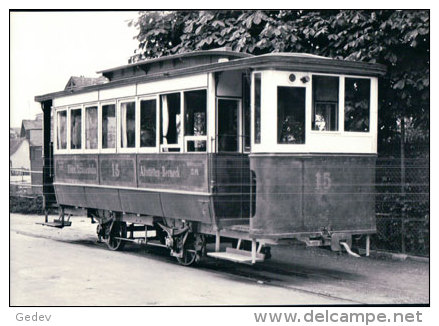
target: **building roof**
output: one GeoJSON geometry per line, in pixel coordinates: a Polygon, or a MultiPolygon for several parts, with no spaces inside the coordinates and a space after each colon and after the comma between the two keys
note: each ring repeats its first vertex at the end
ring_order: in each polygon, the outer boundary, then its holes
{"type": "Polygon", "coordinates": [[[102,76],[96,78],[92,77],[87,77],[81,76],[77,77],[75,76],[71,76],[68,82],[65,87],[65,90],[70,90],[83,88],[89,86],[99,85],[108,82],[108,80],[106,77],[102,76]]]}
{"type": "Polygon", "coordinates": [[[26,141],[26,139],[24,138],[16,138],[14,139],[10,139],[9,152],[10,156],[14,154],[19,148],[24,141],[26,141]]]}
{"type": "Polygon", "coordinates": [[[33,130],[42,130],[42,120],[36,119],[38,120],[22,120],[22,125],[20,135],[20,137],[25,137],[26,135],[26,131],[33,130]]]}
{"type": "Polygon", "coordinates": [[[25,138],[27,138],[31,146],[42,146],[42,121],[43,120],[38,117],[34,120],[22,120],[22,125],[21,130],[20,137],[25,138]]]}

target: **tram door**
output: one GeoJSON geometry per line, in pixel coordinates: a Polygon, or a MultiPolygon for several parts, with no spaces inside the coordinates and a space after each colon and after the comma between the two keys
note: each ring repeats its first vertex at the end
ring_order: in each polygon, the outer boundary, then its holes
{"type": "Polygon", "coordinates": [[[236,99],[218,99],[217,110],[217,146],[218,152],[241,152],[240,145],[240,100],[236,99]]]}
{"type": "Polygon", "coordinates": [[[215,160],[215,167],[214,169],[217,191],[223,195],[215,202],[219,212],[218,218],[248,218],[249,216],[249,186],[249,166],[248,155],[243,153],[241,130],[243,129],[241,125],[242,118],[241,99],[222,98],[218,98],[217,103],[217,154],[215,160]]]}

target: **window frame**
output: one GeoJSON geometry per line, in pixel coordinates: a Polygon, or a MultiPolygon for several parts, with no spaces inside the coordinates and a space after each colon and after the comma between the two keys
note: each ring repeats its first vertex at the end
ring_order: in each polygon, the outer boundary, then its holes
{"type": "Polygon", "coordinates": [[[70,142],[68,133],[69,125],[69,116],[68,107],[65,106],[61,107],[55,108],[54,113],[55,118],[54,121],[54,138],[55,142],[54,151],[55,154],[64,154],[69,152],[70,142]],[[65,134],[66,132],[66,148],[62,149],[63,148],[58,148],[59,139],[58,134],[58,127],[59,123],[58,118],[58,113],[63,111],[67,112],[66,113],[66,129],[65,134]]]}
{"type": "Polygon", "coordinates": [[[111,100],[109,101],[105,101],[99,102],[98,113],[98,123],[100,127],[99,126],[98,133],[98,147],[99,153],[117,153],[118,135],[117,137],[118,131],[118,124],[119,118],[118,120],[117,101],[115,100],[111,100]],[[110,148],[103,148],[103,134],[102,130],[103,126],[103,106],[107,106],[105,105],[114,105],[115,109],[116,129],[116,143],[114,147],[110,148]]]}
{"type": "Polygon", "coordinates": [[[243,120],[242,113],[242,101],[243,101],[241,97],[237,97],[218,96],[216,97],[215,114],[216,118],[215,121],[215,143],[216,153],[243,153],[243,146],[242,137],[243,139],[242,130],[242,124],[243,120]],[[219,142],[218,133],[218,125],[219,119],[218,120],[219,113],[218,111],[219,107],[218,102],[221,100],[233,100],[238,102],[237,125],[238,123],[237,133],[238,143],[238,147],[237,151],[219,151],[219,147],[218,140],[219,142]]]}
{"type": "MultiPolygon", "coordinates": [[[[326,74],[316,73],[311,73],[311,117],[310,115],[311,124],[309,130],[311,134],[315,133],[322,134],[326,133],[335,134],[339,134],[343,132],[342,127],[340,122],[342,118],[345,119],[343,114],[344,110],[344,101],[342,106],[341,100],[344,95],[344,79],[345,75],[326,74]],[[325,101],[320,101],[320,103],[327,103],[336,104],[337,118],[337,130],[321,130],[313,129],[312,123],[315,118],[315,108],[314,91],[313,76],[320,77],[334,77],[338,78],[338,98],[337,102],[325,101]]],[[[344,126],[344,119],[343,121],[343,128],[344,126]]]]}
{"type": "Polygon", "coordinates": [[[159,147],[159,153],[184,153],[184,143],[183,139],[184,135],[184,105],[183,90],[175,90],[173,91],[165,92],[161,92],[157,94],[159,99],[159,104],[158,102],[159,108],[159,137],[158,141],[159,147]],[[163,124],[162,117],[161,96],[165,95],[169,95],[171,94],[180,94],[180,111],[181,119],[180,123],[181,133],[177,139],[177,144],[161,144],[161,140],[162,122],[163,124]],[[167,148],[179,148],[181,151],[163,151],[167,148]]]}
{"type": "Polygon", "coordinates": [[[84,129],[84,118],[83,120],[84,114],[84,109],[83,111],[84,105],[82,104],[80,105],[73,105],[69,107],[68,108],[68,119],[67,117],[68,125],[68,130],[67,134],[68,144],[67,146],[68,152],[73,154],[78,153],[83,153],[84,151],[84,140],[85,136],[84,129]],[[72,149],[71,146],[71,119],[72,111],[74,111],[75,110],[80,110],[81,114],[81,148],[76,149],[72,149]]]}
{"type": "Polygon", "coordinates": [[[289,146],[294,145],[299,146],[303,146],[307,144],[307,133],[308,135],[306,124],[307,126],[306,120],[307,122],[307,92],[308,90],[306,86],[299,85],[292,85],[284,86],[286,85],[277,84],[276,86],[275,84],[276,92],[276,124],[275,122],[276,130],[276,141],[275,145],[278,146],[289,146]],[[278,95],[279,89],[280,87],[285,88],[298,88],[303,89],[304,93],[304,119],[303,126],[304,124],[304,129],[303,133],[304,139],[303,143],[283,143],[279,142],[279,102],[278,95]]]}
{"type": "Polygon", "coordinates": [[[250,96],[251,96],[250,100],[251,126],[251,140],[250,144],[253,149],[255,145],[260,146],[263,144],[262,137],[263,130],[262,125],[263,91],[263,80],[262,76],[264,71],[257,71],[252,71],[251,79],[250,96]],[[255,100],[255,79],[256,74],[260,76],[260,83],[259,116],[260,124],[259,129],[260,133],[260,137],[258,142],[256,142],[256,124],[255,126],[256,121],[255,100]]]}
{"type": "Polygon", "coordinates": [[[242,75],[242,102],[241,106],[242,114],[242,134],[241,138],[242,148],[242,153],[248,154],[251,153],[252,147],[252,129],[254,129],[254,126],[252,126],[252,105],[251,107],[252,100],[251,95],[252,97],[252,75],[250,74],[248,83],[249,89],[248,95],[245,89],[246,80],[247,76],[244,72],[242,75]],[[245,101],[244,96],[249,95],[249,115],[250,113],[249,120],[249,146],[247,151],[246,142],[246,135],[247,129],[245,125],[246,120],[245,117],[245,104],[244,106],[245,101]]]}
{"type": "Polygon", "coordinates": [[[209,120],[208,90],[205,86],[200,88],[188,89],[182,91],[181,99],[182,125],[182,139],[183,145],[182,149],[184,150],[179,153],[195,154],[204,153],[208,153],[208,149],[209,145],[208,143],[209,127],[208,129],[209,124],[209,120]],[[190,135],[186,136],[185,133],[185,127],[186,129],[185,120],[186,111],[185,102],[185,93],[188,92],[199,91],[203,91],[203,89],[206,93],[206,113],[205,122],[206,134],[204,135],[194,136],[190,135]],[[191,151],[187,151],[187,141],[206,141],[206,150],[201,152],[191,151]]]}
{"type": "MultiPolygon", "coordinates": [[[[55,117],[54,121],[55,141],[55,145],[59,142],[57,129],[59,124],[58,117],[59,112],[66,112],[66,149],[59,149],[54,145],[54,154],[95,154],[136,153],[168,153],[207,154],[209,151],[209,136],[212,132],[209,127],[209,120],[212,117],[209,111],[213,109],[209,105],[209,87],[198,87],[188,89],[154,93],[130,97],[126,97],[114,99],[62,106],[53,108],[55,117]],[[179,135],[177,144],[170,144],[166,145],[160,144],[161,128],[161,95],[180,94],[180,113],[181,117],[180,126],[181,131],[179,135]],[[185,135],[185,116],[186,112],[185,103],[185,93],[194,91],[204,91],[206,95],[205,111],[206,113],[206,134],[197,136],[185,135]],[[145,100],[156,100],[156,146],[152,147],[140,147],[141,101],[145,100]],[[122,147],[121,140],[122,134],[121,123],[122,103],[134,103],[135,107],[135,147],[126,148],[122,147]],[[116,129],[116,143],[114,148],[103,148],[103,108],[107,105],[114,105],[115,109],[116,129]],[[86,112],[89,107],[97,107],[98,141],[98,147],[90,149],[86,147],[86,112]],[[81,149],[71,149],[71,118],[72,110],[81,110],[81,149]],[[201,152],[196,152],[188,151],[188,141],[204,141],[206,144],[206,150],[201,152]],[[163,151],[164,148],[178,148],[179,152],[169,151],[163,151]]],[[[241,113],[242,107],[242,99],[239,97],[239,108],[241,113]]],[[[241,116],[239,116],[241,129],[241,116]]]]}
{"type": "Polygon", "coordinates": [[[373,88],[374,87],[373,83],[373,79],[370,77],[365,76],[347,75],[343,75],[343,102],[342,100],[343,106],[342,125],[343,131],[345,134],[353,136],[370,135],[371,135],[372,129],[372,102],[373,100],[372,95],[374,91],[373,88]],[[345,90],[345,80],[346,78],[351,79],[364,79],[369,80],[369,116],[368,114],[369,122],[369,126],[368,131],[347,131],[344,129],[345,125],[345,90]]]}
{"type": "Polygon", "coordinates": [[[160,129],[160,108],[159,104],[160,98],[160,94],[156,94],[154,95],[146,95],[137,97],[137,103],[136,108],[138,119],[136,119],[136,148],[138,153],[159,153],[160,129]],[[141,101],[149,101],[154,99],[156,102],[156,143],[154,147],[141,147],[140,137],[141,131],[140,133],[141,123],[141,101]]]}
{"type": "MultiPolygon", "coordinates": [[[[341,100],[344,95],[344,81],[345,75],[330,74],[320,73],[311,73],[311,79],[310,83],[311,91],[311,110],[310,123],[308,132],[311,134],[329,134],[333,135],[342,134],[344,131],[344,115],[344,100],[342,104],[341,100]],[[313,80],[312,82],[314,76],[333,77],[338,78],[338,101],[336,102],[337,117],[338,119],[337,123],[338,130],[324,130],[320,131],[320,130],[313,129],[313,119],[315,116],[315,106],[314,108],[315,103],[313,93],[314,89],[313,80]],[[340,122],[343,121],[343,123],[340,122]]],[[[323,101],[326,103],[335,103],[333,102],[323,101]]]]}
{"type": "Polygon", "coordinates": [[[84,122],[83,123],[83,145],[84,143],[83,149],[84,153],[99,153],[100,151],[100,139],[99,137],[101,125],[100,122],[100,103],[98,102],[91,102],[93,103],[88,103],[83,105],[84,122]],[[97,125],[98,123],[97,130],[97,148],[86,148],[86,119],[85,119],[87,112],[87,108],[91,108],[92,107],[96,107],[97,109],[97,125]]]}
{"type": "Polygon", "coordinates": [[[138,101],[137,97],[129,97],[131,98],[117,99],[116,116],[116,151],[119,153],[136,153],[138,149],[137,135],[138,133],[137,124],[139,119],[138,112],[138,107],[137,103],[138,101]],[[121,114],[121,105],[124,103],[134,103],[135,121],[135,138],[134,136],[135,142],[134,147],[122,147],[121,141],[122,133],[121,129],[122,125],[121,126],[122,121],[121,114]]]}

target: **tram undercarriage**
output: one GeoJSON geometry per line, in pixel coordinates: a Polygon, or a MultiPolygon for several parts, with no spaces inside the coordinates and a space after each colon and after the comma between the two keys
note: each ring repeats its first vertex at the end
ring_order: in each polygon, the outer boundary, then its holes
{"type": "MultiPolygon", "coordinates": [[[[344,250],[349,254],[355,257],[361,256],[351,250],[353,233],[344,233],[338,232],[332,233],[327,230],[310,235],[300,234],[294,239],[259,239],[249,237],[249,225],[215,226],[207,226],[200,223],[171,218],[167,218],[148,216],[141,216],[137,214],[124,214],[106,210],[73,208],[61,206],[59,210],[59,217],[52,222],[47,221],[48,216],[46,211],[46,222],[37,224],[60,228],[72,226],[70,219],[71,215],[86,215],[93,223],[97,223],[96,233],[98,242],[104,242],[111,251],[122,251],[128,241],[140,245],[168,248],[171,256],[176,258],[179,264],[186,266],[194,265],[206,256],[218,259],[228,260],[236,263],[253,264],[264,261],[271,258],[271,250],[270,245],[288,245],[301,243],[309,247],[326,247],[334,251],[340,252],[344,250]],[[210,243],[214,244],[214,250],[210,252],[206,246],[210,243]],[[227,247],[222,247],[221,243],[227,243],[227,247]]],[[[366,241],[365,256],[369,256],[370,250],[370,235],[366,233],[366,241]]]]}

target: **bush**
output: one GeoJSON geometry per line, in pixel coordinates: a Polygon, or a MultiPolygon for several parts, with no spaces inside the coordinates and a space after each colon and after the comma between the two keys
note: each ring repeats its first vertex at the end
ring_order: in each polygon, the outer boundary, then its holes
{"type": "Polygon", "coordinates": [[[43,204],[43,200],[42,196],[28,197],[10,196],[9,201],[9,211],[12,213],[30,214],[34,214],[43,215],[44,213],[43,204]]]}

